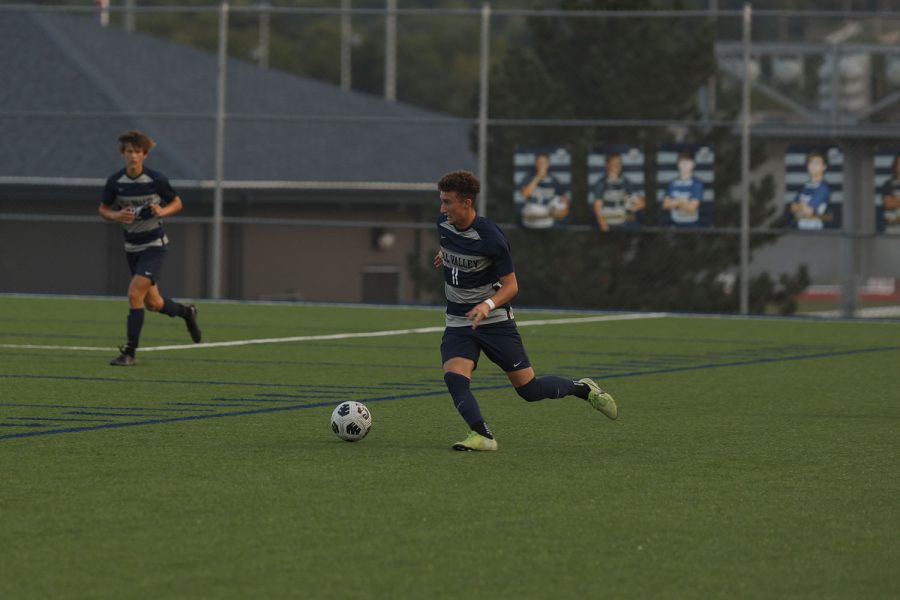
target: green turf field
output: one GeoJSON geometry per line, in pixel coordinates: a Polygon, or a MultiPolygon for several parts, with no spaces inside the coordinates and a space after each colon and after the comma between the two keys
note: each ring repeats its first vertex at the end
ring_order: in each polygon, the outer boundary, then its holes
{"type": "MultiPolygon", "coordinates": [[[[674,317],[540,324],[521,328],[538,374],[596,378],[619,399],[620,419],[613,423],[574,398],[526,404],[508,387],[504,376],[485,359],[472,386],[501,446],[499,453],[454,453],[449,447],[467,431],[442,385],[437,331],[396,332],[408,328],[441,328],[441,309],[199,303],[201,323],[209,343],[299,337],[295,341],[191,348],[182,321],[148,313],[137,367],[126,369],[107,366],[124,334],[125,300],[0,297],[0,599],[113,598],[120,599],[287,598],[900,598],[900,323],[674,317]],[[339,441],[328,428],[331,409],[342,399],[362,400],[373,412],[374,427],[367,439],[355,444],[339,441]],[[390,331],[396,334],[352,337],[333,334],[390,331]]],[[[520,311],[519,324],[589,315],[520,311]]]]}

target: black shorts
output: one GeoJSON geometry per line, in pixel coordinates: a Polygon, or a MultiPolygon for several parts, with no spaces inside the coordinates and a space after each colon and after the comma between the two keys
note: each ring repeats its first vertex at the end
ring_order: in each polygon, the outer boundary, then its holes
{"type": "Polygon", "coordinates": [[[167,251],[166,246],[155,246],[136,252],[126,252],[126,256],[129,268],[132,275],[140,275],[148,278],[155,284],[157,283],[161,274],[167,251]]]}
{"type": "Polygon", "coordinates": [[[479,356],[481,351],[505,372],[517,371],[531,366],[530,362],[514,320],[480,326],[474,330],[469,326],[445,328],[441,344],[442,362],[459,357],[472,360],[477,368],[479,356]]]}

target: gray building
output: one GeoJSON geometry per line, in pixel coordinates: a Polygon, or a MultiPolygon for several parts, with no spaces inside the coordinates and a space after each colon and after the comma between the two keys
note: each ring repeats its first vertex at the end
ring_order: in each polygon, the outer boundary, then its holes
{"type": "MultiPolygon", "coordinates": [[[[146,164],[168,175],[184,200],[186,211],[166,223],[172,250],[163,280],[168,294],[201,298],[209,293],[210,239],[214,180],[218,58],[211,53],[146,35],[101,26],[91,17],[23,11],[0,13],[0,67],[5,81],[0,90],[0,166],[0,292],[123,294],[128,281],[119,226],[101,221],[96,211],[104,178],[123,166],[115,138],[132,127],[148,133],[158,144],[146,164]]],[[[471,122],[429,111],[230,59],[227,64],[224,184],[223,296],[244,299],[288,299],[398,302],[418,299],[406,268],[408,255],[421,245],[424,251],[433,247],[427,226],[438,213],[434,183],[446,170],[475,169],[477,161],[469,145],[471,122]]]]}

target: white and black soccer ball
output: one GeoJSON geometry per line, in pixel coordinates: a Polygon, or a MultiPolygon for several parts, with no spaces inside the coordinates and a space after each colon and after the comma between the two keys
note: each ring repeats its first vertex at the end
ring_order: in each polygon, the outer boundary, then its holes
{"type": "Polygon", "coordinates": [[[352,442],[362,440],[369,432],[372,425],[372,417],[368,408],[362,403],[355,401],[346,401],[336,406],[331,416],[331,427],[333,431],[340,439],[352,442]]]}

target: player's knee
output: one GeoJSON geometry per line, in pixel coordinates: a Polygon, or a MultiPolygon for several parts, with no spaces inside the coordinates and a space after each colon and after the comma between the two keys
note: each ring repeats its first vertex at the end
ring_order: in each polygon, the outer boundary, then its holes
{"type": "Polygon", "coordinates": [[[128,300],[132,307],[144,305],[146,301],[146,292],[135,287],[136,286],[131,286],[128,291],[128,300]]]}
{"type": "Polygon", "coordinates": [[[516,391],[520,397],[529,402],[533,402],[541,400],[545,398],[542,387],[538,382],[536,377],[524,385],[516,388],[516,391]]]}
{"type": "Polygon", "coordinates": [[[470,384],[470,379],[457,373],[449,372],[444,373],[444,379],[448,389],[452,394],[457,391],[463,391],[469,388],[470,384]]]}
{"type": "Polygon", "coordinates": [[[158,312],[163,308],[164,302],[162,299],[146,297],[145,296],[144,303],[145,308],[151,311],[158,312]]]}

